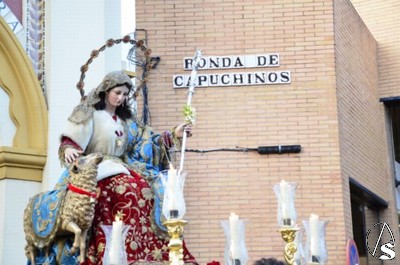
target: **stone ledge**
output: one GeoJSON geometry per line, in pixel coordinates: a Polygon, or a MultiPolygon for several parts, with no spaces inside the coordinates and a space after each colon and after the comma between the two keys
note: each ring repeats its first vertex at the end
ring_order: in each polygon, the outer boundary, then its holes
{"type": "Polygon", "coordinates": [[[15,179],[33,181],[41,182],[43,175],[43,170],[46,163],[47,155],[45,151],[41,151],[34,149],[27,149],[11,147],[2,146],[0,149],[0,180],[7,179],[15,179]]]}

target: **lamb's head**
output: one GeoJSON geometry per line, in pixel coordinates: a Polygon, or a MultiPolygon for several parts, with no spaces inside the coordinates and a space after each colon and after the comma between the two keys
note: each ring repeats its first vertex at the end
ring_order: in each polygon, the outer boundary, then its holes
{"type": "Polygon", "coordinates": [[[95,181],[97,174],[97,169],[98,165],[103,159],[103,155],[100,153],[94,153],[86,156],[82,156],[77,158],[69,167],[69,171],[71,176],[70,182],[72,183],[91,180],[95,181]]]}

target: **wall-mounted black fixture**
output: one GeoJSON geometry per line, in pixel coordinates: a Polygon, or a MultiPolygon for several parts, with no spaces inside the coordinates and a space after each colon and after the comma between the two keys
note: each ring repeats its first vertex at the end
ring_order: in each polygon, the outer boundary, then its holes
{"type": "Polygon", "coordinates": [[[241,152],[256,151],[260,154],[274,154],[293,153],[297,153],[301,152],[301,145],[278,145],[276,146],[260,146],[256,148],[237,147],[235,148],[224,148],[208,149],[204,150],[194,149],[186,149],[187,152],[208,153],[209,152],[241,152]]]}
{"type": "Polygon", "coordinates": [[[301,152],[301,146],[299,145],[279,145],[277,146],[261,146],[256,149],[257,150],[259,154],[273,154],[292,153],[297,153],[301,152]]]}

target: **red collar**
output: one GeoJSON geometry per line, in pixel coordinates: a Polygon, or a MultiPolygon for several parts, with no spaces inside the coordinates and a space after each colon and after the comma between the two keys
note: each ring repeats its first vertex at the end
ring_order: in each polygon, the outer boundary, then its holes
{"type": "Polygon", "coordinates": [[[92,193],[75,186],[73,184],[69,183],[68,185],[68,189],[73,192],[80,194],[90,196],[88,197],[96,198],[97,196],[98,195],[94,192],[92,193]]]}

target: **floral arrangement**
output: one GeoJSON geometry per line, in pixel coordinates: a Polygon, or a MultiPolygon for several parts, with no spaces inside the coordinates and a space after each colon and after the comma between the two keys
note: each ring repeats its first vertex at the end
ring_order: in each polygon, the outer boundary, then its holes
{"type": "Polygon", "coordinates": [[[188,105],[185,105],[183,112],[185,118],[185,122],[188,124],[194,125],[196,120],[196,110],[192,105],[186,104],[188,105]]]}

